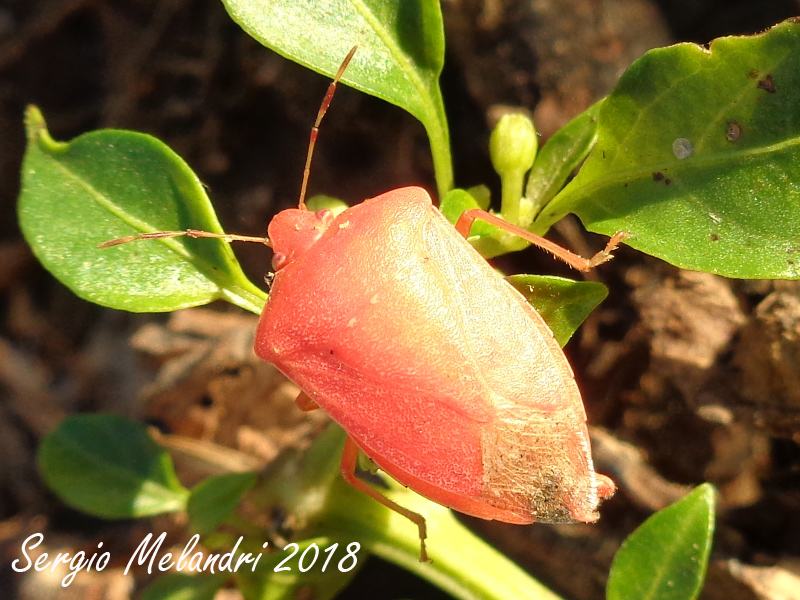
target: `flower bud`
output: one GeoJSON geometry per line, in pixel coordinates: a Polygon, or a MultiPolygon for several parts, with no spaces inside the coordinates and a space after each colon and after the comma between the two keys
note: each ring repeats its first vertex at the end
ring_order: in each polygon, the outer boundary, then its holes
{"type": "Polygon", "coordinates": [[[511,113],[503,116],[492,132],[490,139],[490,157],[495,170],[502,177],[508,175],[520,173],[524,175],[532,166],[538,147],[537,135],[533,123],[529,117],[520,113],[511,113]]]}
{"type": "Polygon", "coordinates": [[[312,211],[316,211],[324,209],[330,210],[336,217],[350,207],[343,201],[337,198],[320,194],[312,197],[307,200],[306,203],[307,208],[312,211]]]}

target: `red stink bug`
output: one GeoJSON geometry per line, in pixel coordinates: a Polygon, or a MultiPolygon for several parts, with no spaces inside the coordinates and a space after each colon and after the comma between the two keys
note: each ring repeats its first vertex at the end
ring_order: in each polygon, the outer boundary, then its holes
{"type": "Polygon", "coordinates": [[[106,242],[103,247],[138,239],[185,235],[261,242],[273,247],[274,280],[256,332],[255,350],[260,357],[274,364],[303,390],[297,404],[305,410],[321,407],[349,433],[340,468],[346,481],[418,524],[421,542],[421,560],[425,560],[425,518],[394,503],[354,475],[359,449],[399,482],[437,502],[472,516],[512,523],[596,521],[599,501],[615,493],[613,480],[594,472],[583,404],[569,364],[542,317],[465,240],[476,217],[517,234],[583,271],[606,261],[624,234],[615,235],[602,252],[587,260],[482,210],[465,211],[455,228],[444,218],[423,189],[411,187],[394,190],[348,209],[335,217],[329,210],[309,211],[303,202],[318,129],[354,47],[331,83],[312,129],[298,208],[281,211],[268,226],[268,238],[213,234],[197,231],[148,233],[106,242]]]}

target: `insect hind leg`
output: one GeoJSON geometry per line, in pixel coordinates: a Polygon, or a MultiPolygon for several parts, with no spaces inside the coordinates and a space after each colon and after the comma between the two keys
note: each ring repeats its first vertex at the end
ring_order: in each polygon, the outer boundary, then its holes
{"type": "Polygon", "coordinates": [[[461,214],[455,228],[464,238],[468,238],[472,225],[475,220],[479,219],[515,235],[548,252],[577,270],[585,272],[613,258],[612,252],[617,248],[620,242],[628,236],[627,232],[620,231],[610,238],[605,248],[588,259],[572,252],[545,238],[506,221],[499,217],[481,209],[468,209],[461,214]]]}
{"type": "Polygon", "coordinates": [[[358,459],[359,448],[353,439],[349,436],[346,440],[341,463],[341,473],[346,482],[358,490],[364,493],[393,511],[405,517],[417,525],[419,530],[420,546],[420,562],[428,562],[425,540],[427,536],[427,527],[425,519],[422,515],[405,508],[385,496],[357,477],[355,471],[358,459]]]}

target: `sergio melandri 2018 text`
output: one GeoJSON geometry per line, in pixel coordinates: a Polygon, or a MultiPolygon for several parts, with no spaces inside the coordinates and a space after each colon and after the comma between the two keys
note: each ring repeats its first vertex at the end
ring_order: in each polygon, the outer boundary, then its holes
{"type": "MultiPolygon", "coordinates": [[[[244,538],[240,536],[231,551],[223,554],[195,550],[200,538],[196,533],[176,557],[173,552],[163,552],[161,547],[166,537],[166,531],[154,539],[153,533],[148,533],[133,553],[127,563],[125,574],[136,564],[143,566],[147,563],[147,571],[151,574],[156,571],[166,572],[175,571],[213,574],[225,571],[232,573],[247,569],[255,572],[263,553],[240,552],[239,547],[244,538]]],[[[25,539],[21,547],[23,558],[13,561],[12,568],[18,572],[25,572],[32,568],[38,571],[50,570],[54,573],[60,564],[67,566],[70,572],[62,579],[62,586],[67,587],[81,570],[103,571],[111,560],[110,552],[102,550],[103,543],[98,543],[98,551],[90,555],[81,550],[72,555],[66,552],[59,552],[52,560],[47,552],[32,556],[28,554],[44,541],[44,534],[34,533],[25,539]]],[[[321,554],[325,555],[321,570],[326,571],[340,544],[334,543],[321,550],[314,542],[305,547],[298,559],[297,567],[299,571],[306,572],[313,568],[321,554]]],[[[335,564],[340,572],[348,572],[356,566],[360,543],[352,542],[347,545],[345,555],[335,564]]],[[[296,543],[289,543],[282,550],[289,554],[274,567],[274,572],[291,571],[290,561],[300,552],[300,546],[296,543]]],[[[266,550],[269,544],[265,543],[261,546],[266,550]]]]}

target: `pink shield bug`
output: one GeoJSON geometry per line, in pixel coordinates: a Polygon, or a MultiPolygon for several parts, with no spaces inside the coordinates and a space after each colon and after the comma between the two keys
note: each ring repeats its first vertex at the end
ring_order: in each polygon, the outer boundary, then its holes
{"type": "Polygon", "coordinates": [[[424,518],[388,499],[354,475],[359,450],[400,483],[441,504],[470,515],[517,524],[595,522],[599,502],[615,493],[613,480],[594,472],[583,404],[568,361],[540,314],[465,241],[476,217],[524,237],[583,272],[607,260],[624,233],[613,236],[604,250],[588,260],[481,210],[465,211],[455,228],[440,213],[425,190],[415,187],[396,189],[352,207],[334,217],[330,210],[308,211],[304,199],[318,128],[355,47],[343,62],[329,88],[312,129],[298,208],[283,210],[269,223],[268,238],[213,234],[196,231],[147,233],[106,242],[104,247],[137,239],[185,235],[262,242],[273,248],[274,280],[256,332],[255,353],[273,364],[302,389],[297,405],[307,411],[321,406],[349,434],[341,464],[342,475],[352,485],[418,524],[422,559],[426,561],[424,518]]]}

